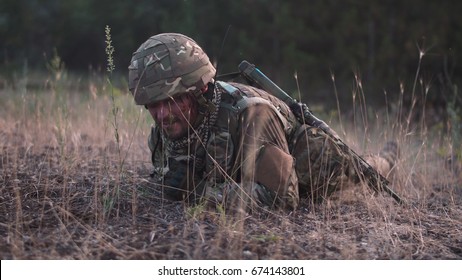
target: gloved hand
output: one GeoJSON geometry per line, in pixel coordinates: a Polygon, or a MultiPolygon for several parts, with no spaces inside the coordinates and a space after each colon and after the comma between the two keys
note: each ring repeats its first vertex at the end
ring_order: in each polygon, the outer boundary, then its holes
{"type": "Polygon", "coordinates": [[[187,161],[183,160],[179,161],[169,157],[169,171],[164,175],[163,186],[163,192],[165,196],[169,199],[174,200],[185,200],[190,203],[195,203],[199,200],[203,193],[205,184],[198,175],[194,173],[194,168],[190,167],[187,161]]]}
{"type": "Polygon", "coordinates": [[[305,122],[306,112],[309,112],[311,115],[311,112],[308,106],[304,103],[294,103],[289,106],[289,107],[292,112],[301,123],[303,123],[305,122]]]}

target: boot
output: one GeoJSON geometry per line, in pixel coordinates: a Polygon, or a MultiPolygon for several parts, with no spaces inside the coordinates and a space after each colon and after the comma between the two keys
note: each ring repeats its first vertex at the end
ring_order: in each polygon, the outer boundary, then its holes
{"type": "Polygon", "coordinates": [[[397,163],[399,156],[399,149],[397,141],[388,141],[380,151],[378,155],[368,155],[363,158],[383,176],[387,179],[389,177],[397,163]]]}

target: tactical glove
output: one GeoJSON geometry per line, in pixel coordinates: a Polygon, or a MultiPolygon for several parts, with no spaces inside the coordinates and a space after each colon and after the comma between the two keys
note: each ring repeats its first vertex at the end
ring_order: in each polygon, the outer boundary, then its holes
{"type": "Polygon", "coordinates": [[[169,166],[169,171],[164,175],[163,186],[163,192],[165,196],[169,199],[174,200],[184,200],[190,203],[194,203],[198,201],[202,195],[204,188],[205,184],[195,172],[194,168],[189,165],[187,161],[183,160],[179,161],[172,158],[168,158],[169,166]]]}

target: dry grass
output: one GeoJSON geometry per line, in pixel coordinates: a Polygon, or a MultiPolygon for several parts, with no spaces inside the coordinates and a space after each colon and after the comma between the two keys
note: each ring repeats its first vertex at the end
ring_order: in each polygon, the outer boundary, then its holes
{"type": "MultiPolygon", "coordinates": [[[[115,94],[118,118],[119,144],[115,141],[111,112],[113,107],[103,82],[91,81],[77,89],[56,79],[53,83],[43,86],[38,90],[15,89],[7,88],[0,91],[1,110],[0,115],[0,259],[462,259],[462,195],[461,176],[444,168],[444,159],[438,153],[447,143],[443,136],[430,138],[431,133],[395,133],[404,129],[373,115],[367,126],[347,135],[345,141],[361,151],[377,150],[392,135],[398,135],[402,152],[402,158],[394,175],[392,187],[409,201],[407,205],[401,206],[385,195],[373,195],[366,187],[356,186],[342,191],[322,204],[312,205],[306,200],[296,212],[286,212],[258,210],[251,214],[229,215],[219,209],[202,205],[188,207],[181,203],[163,200],[159,187],[150,178],[150,156],[146,142],[150,124],[149,115],[134,106],[130,97],[123,94],[115,94]]],[[[351,123],[343,122],[342,127],[352,127],[351,123]]]]}

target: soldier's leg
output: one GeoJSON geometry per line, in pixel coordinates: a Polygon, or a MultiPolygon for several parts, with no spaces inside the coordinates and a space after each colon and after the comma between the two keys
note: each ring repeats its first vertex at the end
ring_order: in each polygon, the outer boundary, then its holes
{"type": "Polygon", "coordinates": [[[381,151],[377,154],[369,154],[362,157],[383,176],[388,178],[394,169],[398,159],[399,155],[399,150],[397,142],[393,141],[388,141],[384,146],[381,151]]]}
{"type": "MultiPolygon", "coordinates": [[[[300,191],[300,195],[306,194],[315,201],[325,198],[335,191],[340,189],[352,180],[358,183],[359,177],[356,173],[351,157],[340,149],[334,140],[319,129],[306,125],[300,127],[296,137],[295,142],[291,151],[296,160],[296,169],[299,182],[300,191]]],[[[383,176],[387,177],[393,169],[397,159],[399,151],[396,142],[388,142],[378,155],[369,155],[362,157],[383,176]]]]}
{"type": "Polygon", "coordinates": [[[296,168],[299,184],[299,191],[301,196],[307,195],[314,201],[318,201],[324,199],[333,192],[342,188],[348,181],[349,174],[354,173],[351,159],[347,154],[343,153],[333,139],[320,129],[306,125],[302,125],[297,132],[294,145],[291,152],[296,161],[296,168]]]}

